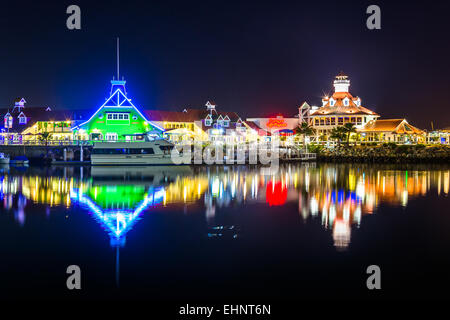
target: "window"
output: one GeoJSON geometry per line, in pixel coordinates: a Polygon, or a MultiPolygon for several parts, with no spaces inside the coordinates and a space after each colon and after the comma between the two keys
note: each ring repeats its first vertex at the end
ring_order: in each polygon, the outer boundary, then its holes
{"type": "Polygon", "coordinates": [[[335,100],[334,99],[330,99],[330,106],[334,106],[335,102],[335,100]]]}
{"type": "Polygon", "coordinates": [[[125,148],[113,148],[95,149],[95,147],[92,151],[92,154],[111,154],[109,155],[118,154],[154,154],[154,152],[153,148],[145,148],[139,149],[129,148],[131,149],[125,148]]]}
{"type": "Polygon", "coordinates": [[[326,125],[330,125],[330,118],[326,118],[326,119],[325,122],[326,120],[326,125]]]}
{"type": "Polygon", "coordinates": [[[320,124],[322,127],[325,123],[324,122],[324,118],[321,118],[320,120],[320,124]]]}
{"type": "Polygon", "coordinates": [[[339,117],[338,120],[338,125],[343,125],[344,121],[345,120],[341,117],[339,117]]]}
{"type": "MultiPolygon", "coordinates": [[[[129,120],[129,114],[127,113],[120,113],[116,112],[118,113],[108,113],[107,116],[107,120],[129,120]]],[[[101,119],[103,117],[102,115],[98,117],[101,119]]]]}
{"type": "Polygon", "coordinates": [[[19,124],[26,124],[27,122],[27,118],[24,116],[20,117],[19,118],[19,124]]]}
{"type": "Polygon", "coordinates": [[[210,119],[205,119],[205,126],[211,126],[212,122],[212,120],[210,119]]]}
{"type": "Polygon", "coordinates": [[[357,120],[357,124],[360,125],[362,124],[362,117],[358,117],[357,120]]]}
{"type": "Polygon", "coordinates": [[[344,106],[349,106],[349,100],[346,96],[346,98],[344,98],[343,103],[344,101],[344,106]]]}
{"type": "Polygon", "coordinates": [[[124,148],[116,149],[111,149],[107,148],[103,149],[95,149],[95,147],[92,151],[92,154],[126,154],[128,153],[128,149],[122,149],[124,148]]]}
{"type": "Polygon", "coordinates": [[[334,118],[331,118],[331,125],[336,125],[336,118],[332,117],[334,118]]]}
{"type": "Polygon", "coordinates": [[[356,117],[351,117],[351,121],[350,122],[354,124],[356,123],[356,117]]]}
{"type": "Polygon", "coordinates": [[[230,120],[224,120],[223,123],[224,127],[229,127],[229,124],[230,120]]]}
{"type": "Polygon", "coordinates": [[[349,117],[345,117],[344,119],[344,123],[348,123],[350,120],[350,118],[349,117]]]}
{"type": "Polygon", "coordinates": [[[316,118],[315,121],[315,125],[318,126],[319,126],[319,119],[316,118]]]}
{"type": "Polygon", "coordinates": [[[171,152],[173,148],[173,146],[159,146],[159,148],[165,155],[169,155],[171,152]]]}
{"type": "Polygon", "coordinates": [[[109,141],[116,141],[117,139],[117,133],[106,133],[106,140],[109,141]]]}

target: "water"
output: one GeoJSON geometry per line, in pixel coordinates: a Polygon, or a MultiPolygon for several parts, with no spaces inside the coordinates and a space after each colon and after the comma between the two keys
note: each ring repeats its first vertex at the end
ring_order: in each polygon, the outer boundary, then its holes
{"type": "Polygon", "coordinates": [[[219,167],[162,167],[104,168],[98,167],[2,168],[0,184],[0,282],[2,299],[49,298],[63,299],[124,298],[158,301],[258,301],[349,298],[447,298],[445,291],[450,284],[450,221],[449,200],[450,166],[432,165],[293,164],[282,166],[275,176],[263,176],[258,167],[239,166],[219,167]],[[377,293],[366,289],[366,267],[373,264],[379,265],[382,273],[382,290],[377,293]],[[80,266],[82,273],[82,291],[66,290],[66,267],[73,264],[80,266]]]}

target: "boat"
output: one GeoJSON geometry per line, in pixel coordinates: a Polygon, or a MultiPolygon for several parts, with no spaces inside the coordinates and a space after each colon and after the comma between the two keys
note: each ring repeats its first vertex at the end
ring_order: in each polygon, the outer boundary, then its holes
{"type": "Polygon", "coordinates": [[[10,164],[17,166],[28,166],[29,162],[28,158],[25,156],[18,156],[11,160],[10,159],[10,164]]]}
{"type": "Polygon", "coordinates": [[[5,153],[0,153],[0,165],[4,165],[9,164],[10,160],[9,156],[4,154],[5,153]]]}
{"type": "Polygon", "coordinates": [[[158,139],[158,140],[139,142],[99,142],[95,143],[91,154],[91,163],[93,166],[100,165],[172,165],[178,164],[172,161],[171,152],[175,145],[164,139],[158,139]]]}

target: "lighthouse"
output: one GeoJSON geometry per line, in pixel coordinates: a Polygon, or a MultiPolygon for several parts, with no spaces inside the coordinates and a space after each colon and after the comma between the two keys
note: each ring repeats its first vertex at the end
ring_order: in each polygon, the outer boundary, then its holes
{"type": "Polygon", "coordinates": [[[335,91],[336,93],[341,92],[349,92],[350,80],[349,80],[347,75],[345,75],[342,71],[335,77],[334,84],[335,91]]]}

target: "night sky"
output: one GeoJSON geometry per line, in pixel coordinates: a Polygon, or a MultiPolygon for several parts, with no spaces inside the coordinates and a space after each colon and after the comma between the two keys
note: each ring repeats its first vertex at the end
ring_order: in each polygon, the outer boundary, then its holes
{"type": "Polygon", "coordinates": [[[127,81],[128,94],[136,105],[144,109],[178,110],[188,107],[202,107],[208,99],[214,100],[222,111],[237,111],[243,118],[274,115],[278,113],[288,116],[297,115],[297,106],[305,100],[314,105],[320,105],[322,95],[332,92],[333,77],[342,70],[351,78],[351,94],[362,97],[362,105],[379,113],[384,118],[405,118],[412,124],[428,130],[433,120],[435,128],[450,126],[450,83],[449,2],[427,1],[416,3],[409,1],[279,1],[206,1],[96,1],[9,1],[0,8],[0,31],[1,35],[0,66],[2,84],[0,88],[0,107],[9,107],[16,97],[25,97],[29,106],[49,106],[61,109],[95,109],[103,103],[109,92],[109,82],[116,71],[115,37],[121,37],[121,73],[127,81]],[[66,7],[72,4],[80,5],[82,14],[82,30],[74,31],[66,29],[66,7]],[[382,30],[366,29],[366,7],[375,3],[381,7],[382,30]]]}

